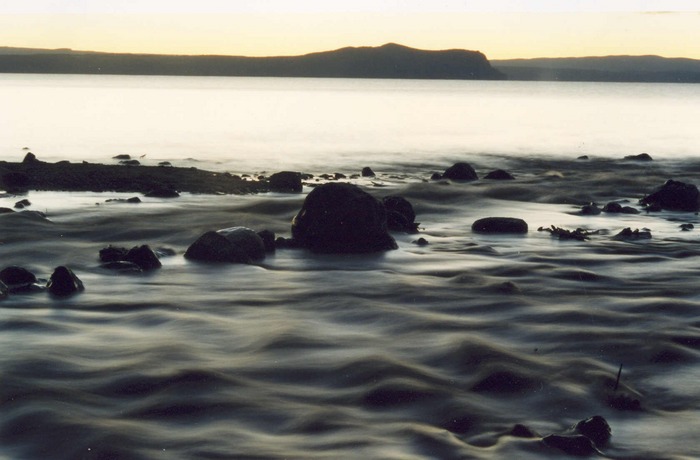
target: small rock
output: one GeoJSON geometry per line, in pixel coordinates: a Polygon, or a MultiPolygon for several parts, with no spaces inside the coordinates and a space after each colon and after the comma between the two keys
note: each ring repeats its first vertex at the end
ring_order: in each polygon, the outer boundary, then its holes
{"type": "Polygon", "coordinates": [[[582,155],[578,157],[577,156],[577,160],[589,160],[589,156],[587,155],[582,155]]]}
{"type": "Polygon", "coordinates": [[[439,173],[436,172],[431,175],[431,180],[441,180],[443,177],[443,175],[439,173]]]}
{"type": "Polygon", "coordinates": [[[628,206],[623,206],[621,212],[624,214],[640,214],[640,211],[635,208],[628,206]]]}
{"type": "Polygon", "coordinates": [[[450,167],[442,174],[442,178],[453,180],[462,181],[471,181],[478,180],[478,176],[472,166],[467,163],[459,162],[450,167]]]}
{"type": "Polygon", "coordinates": [[[140,203],[142,202],[140,198],[136,196],[137,197],[133,197],[126,199],[127,204],[128,203],[140,203]]]}
{"type": "Polygon", "coordinates": [[[632,240],[651,239],[652,237],[651,232],[647,229],[636,229],[633,231],[629,228],[625,228],[612,238],[615,240],[622,240],[627,241],[632,240]]]}
{"type": "Polygon", "coordinates": [[[281,193],[301,193],[303,190],[301,175],[299,172],[283,171],[271,175],[269,179],[269,186],[271,191],[281,193]]]}
{"type": "Polygon", "coordinates": [[[479,233],[513,233],[522,234],[528,232],[528,224],[523,220],[518,218],[502,217],[489,217],[477,220],[472,225],[472,231],[479,233]]]}
{"type": "Polygon", "coordinates": [[[545,445],[558,449],[570,455],[579,456],[587,456],[595,454],[598,452],[592,440],[585,436],[581,435],[563,435],[551,434],[543,438],[542,441],[545,445]]]}
{"type": "Polygon", "coordinates": [[[516,178],[505,170],[498,169],[490,172],[484,177],[484,179],[495,180],[513,180],[516,178]]]}
{"type": "Polygon", "coordinates": [[[347,176],[341,173],[336,172],[333,176],[335,180],[346,179],[347,177],[347,176]]]}
{"type": "Polygon", "coordinates": [[[121,247],[115,247],[111,245],[106,248],[101,249],[99,252],[100,261],[105,262],[112,262],[124,260],[124,258],[128,252],[128,249],[121,247]]]}
{"type": "Polygon", "coordinates": [[[690,231],[694,229],[694,225],[691,223],[684,223],[686,224],[681,224],[680,227],[682,231],[690,231]]]}
{"type": "Polygon", "coordinates": [[[590,203],[581,207],[580,214],[583,215],[599,215],[601,212],[600,208],[594,203],[590,203]]]}
{"type": "Polygon", "coordinates": [[[187,250],[184,255],[186,259],[208,262],[249,263],[263,259],[266,253],[265,243],[259,235],[251,229],[243,227],[234,227],[215,231],[209,231],[200,236],[187,250]]]}
{"type": "Polygon", "coordinates": [[[74,273],[71,269],[64,266],[59,266],[54,271],[50,279],[47,284],[47,288],[50,293],[57,296],[67,296],[84,290],[84,286],[82,282],[74,273]]]}
{"type": "Polygon", "coordinates": [[[622,205],[616,202],[608,202],[604,207],[602,211],[606,213],[621,213],[622,211],[622,205]]]}
{"type": "Polygon", "coordinates": [[[625,160],[642,161],[648,162],[649,161],[653,161],[653,158],[647,153],[639,153],[641,154],[633,155],[629,155],[624,157],[625,160]]]}
{"type": "Polygon", "coordinates": [[[422,237],[418,239],[413,241],[412,240],[412,244],[415,244],[419,246],[425,246],[429,244],[429,242],[424,238],[422,237]]]}
{"type": "Polygon", "coordinates": [[[17,209],[22,209],[31,205],[31,202],[27,199],[23,199],[15,203],[14,208],[17,209]]]}
{"type": "Polygon", "coordinates": [[[604,447],[609,441],[611,436],[611,429],[607,421],[602,416],[594,416],[579,422],[575,425],[575,431],[583,435],[592,440],[597,447],[600,448],[604,447]]]}
{"type": "Polygon", "coordinates": [[[664,185],[651,194],[641,199],[640,204],[647,206],[649,211],[653,207],[673,211],[683,211],[694,212],[700,210],[700,192],[696,186],[678,181],[668,180],[664,185]]]}
{"type": "Polygon", "coordinates": [[[167,161],[163,161],[158,163],[158,166],[163,167],[170,167],[172,166],[171,162],[167,161]]]}
{"type": "Polygon", "coordinates": [[[111,158],[118,160],[130,160],[131,158],[132,157],[128,154],[120,154],[113,157],[111,158]]]}
{"type": "Polygon", "coordinates": [[[147,245],[144,245],[131,248],[123,258],[124,261],[131,262],[139,266],[143,270],[149,270],[159,268],[163,266],[154,251],[147,245]]]}
{"type": "Polygon", "coordinates": [[[361,172],[361,176],[364,177],[375,177],[375,174],[373,170],[369,167],[364,167],[361,172]]]}
{"type": "Polygon", "coordinates": [[[135,159],[130,159],[132,160],[122,160],[118,162],[121,164],[127,166],[139,166],[141,163],[139,161],[135,159]]]}
{"type": "Polygon", "coordinates": [[[31,289],[33,284],[37,282],[36,276],[31,272],[23,267],[15,266],[9,266],[0,271],[0,281],[8,288],[9,292],[17,292],[29,290],[31,289]]]}

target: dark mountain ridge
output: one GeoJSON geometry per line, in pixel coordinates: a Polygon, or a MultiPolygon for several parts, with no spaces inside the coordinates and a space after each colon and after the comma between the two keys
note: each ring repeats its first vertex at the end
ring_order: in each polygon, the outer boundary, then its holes
{"type": "Polygon", "coordinates": [[[332,78],[392,78],[415,79],[505,79],[504,75],[492,67],[481,52],[456,49],[439,51],[420,50],[391,43],[378,47],[349,47],[336,50],[295,56],[254,57],[206,55],[195,56],[187,55],[125,54],[75,51],[66,49],[50,50],[38,50],[18,48],[0,48],[0,73],[110,74],[143,75],[231,76],[321,77],[332,78]]]}

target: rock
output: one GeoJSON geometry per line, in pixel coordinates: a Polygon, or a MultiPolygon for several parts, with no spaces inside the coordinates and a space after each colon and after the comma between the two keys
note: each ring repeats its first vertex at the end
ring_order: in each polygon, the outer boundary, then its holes
{"type": "Polygon", "coordinates": [[[106,248],[101,249],[99,252],[100,261],[104,262],[108,262],[123,261],[128,251],[125,247],[115,247],[110,245],[106,248]]]}
{"type": "Polygon", "coordinates": [[[71,269],[64,266],[59,266],[54,271],[47,284],[47,288],[50,293],[57,296],[67,296],[84,290],[84,286],[82,282],[74,273],[71,269]]]}
{"type": "Polygon", "coordinates": [[[694,229],[694,225],[691,223],[685,223],[678,226],[680,227],[682,231],[690,231],[694,229]]]}
{"type": "Polygon", "coordinates": [[[269,230],[263,230],[258,232],[257,231],[258,236],[262,239],[265,249],[266,253],[274,253],[276,248],[275,243],[275,233],[269,230]]]}
{"type": "Polygon", "coordinates": [[[375,174],[373,170],[369,167],[364,167],[361,172],[361,176],[364,177],[375,177],[375,174]]]}
{"type": "Polygon", "coordinates": [[[263,239],[251,229],[243,227],[233,227],[216,231],[209,231],[200,236],[187,250],[184,256],[188,259],[209,262],[252,263],[265,257],[266,249],[263,239]]]}
{"type": "Polygon", "coordinates": [[[412,244],[415,244],[419,246],[425,246],[429,244],[429,242],[424,238],[422,237],[418,239],[413,241],[412,240],[412,244]]]}
{"type": "Polygon", "coordinates": [[[495,180],[513,180],[516,178],[506,171],[500,169],[489,172],[484,178],[484,179],[495,180]]]}
{"type": "Polygon", "coordinates": [[[120,154],[113,157],[112,157],[113,159],[122,160],[130,160],[131,158],[132,157],[128,154],[120,154]]]}
{"type": "Polygon", "coordinates": [[[601,210],[606,213],[621,213],[622,211],[622,205],[616,202],[610,202],[603,206],[605,207],[601,210]]]}
{"type": "Polygon", "coordinates": [[[301,209],[292,222],[292,237],[298,245],[319,253],[365,253],[397,249],[396,241],[388,234],[385,206],[376,199],[355,185],[343,183],[328,183],[319,186],[308,194],[301,209]]]}
{"type": "Polygon", "coordinates": [[[580,214],[583,215],[599,215],[601,212],[600,208],[598,208],[597,204],[593,203],[589,203],[581,207],[580,214]]]}
{"type": "Polygon", "coordinates": [[[137,265],[143,270],[149,270],[159,268],[163,266],[154,251],[147,245],[141,245],[133,248],[129,250],[122,260],[124,261],[131,262],[137,265]]]}
{"type": "Polygon", "coordinates": [[[158,166],[165,167],[171,167],[172,165],[172,163],[168,161],[163,161],[158,163],[158,166]]]}
{"type": "Polygon", "coordinates": [[[629,228],[625,228],[612,238],[615,240],[621,240],[628,241],[633,240],[648,239],[652,238],[651,232],[647,229],[641,229],[643,230],[636,229],[633,231],[629,228]]]}
{"type": "Polygon", "coordinates": [[[23,199],[15,203],[14,208],[17,209],[22,209],[31,205],[31,202],[27,199],[23,199]]]}
{"type": "Polygon", "coordinates": [[[629,155],[624,157],[625,160],[642,161],[648,162],[649,161],[653,161],[653,158],[647,153],[639,153],[641,154],[633,155],[629,155]]]}
{"type": "Polygon", "coordinates": [[[157,198],[176,198],[181,195],[175,190],[171,188],[162,186],[151,190],[145,194],[146,197],[157,198]]]}
{"type": "Polygon", "coordinates": [[[589,156],[587,155],[582,155],[578,157],[577,156],[577,160],[589,160],[589,156]]]}
{"type": "Polygon", "coordinates": [[[478,180],[478,177],[474,169],[468,164],[463,162],[459,162],[450,167],[442,174],[442,178],[461,181],[469,181],[478,180]]]}
{"type": "Polygon", "coordinates": [[[333,176],[335,180],[345,179],[348,177],[344,174],[336,172],[333,176]]]}
{"type": "Polygon", "coordinates": [[[694,212],[700,210],[700,193],[695,185],[672,180],[668,180],[663,186],[651,194],[641,199],[640,204],[650,207],[656,206],[666,210],[675,211],[683,211],[694,212]]]}
{"type": "Polygon", "coordinates": [[[387,196],[382,199],[382,204],[383,204],[387,214],[387,225],[389,230],[398,231],[402,231],[410,233],[416,232],[418,224],[414,222],[416,216],[413,208],[410,202],[406,199],[400,196],[387,196]]]}
{"type": "Polygon", "coordinates": [[[36,276],[31,272],[23,267],[15,266],[9,266],[0,271],[0,281],[7,287],[9,292],[13,292],[26,291],[31,289],[33,284],[37,282],[36,276]]]}
{"type": "Polygon", "coordinates": [[[27,164],[29,164],[34,163],[38,161],[36,157],[32,152],[28,152],[25,156],[22,162],[22,163],[27,164]]]}
{"type": "Polygon", "coordinates": [[[592,440],[585,436],[581,435],[563,435],[551,434],[543,438],[542,441],[545,445],[558,449],[570,455],[579,456],[589,456],[598,453],[598,452],[592,440]]]}
{"type": "Polygon", "coordinates": [[[624,214],[640,214],[640,211],[635,208],[628,206],[623,206],[621,212],[624,214]]]}
{"type": "Polygon", "coordinates": [[[507,433],[511,436],[521,438],[537,438],[541,437],[537,432],[523,424],[517,424],[507,433]]]}
{"type": "Polygon", "coordinates": [[[443,178],[442,174],[436,172],[431,175],[431,180],[441,180],[443,178]]]}
{"type": "Polygon", "coordinates": [[[120,164],[128,166],[138,166],[141,164],[138,160],[134,159],[130,159],[132,160],[123,160],[119,161],[120,164]]]}
{"type": "Polygon", "coordinates": [[[299,172],[283,171],[270,175],[269,182],[270,190],[274,192],[285,193],[301,193],[303,189],[301,175],[299,172]]]}
{"type": "Polygon", "coordinates": [[[576,240],[581,241],[588,240],[590,235],[600,234],[600,231],[591,231],[580,228],[575,229],[573,231],[552,225],[549,227],[539,227],[537,231],[544,231],[549,232],[551,236],[556,237],[561,240],[576,240]]]}
{"type": "Polygon", "coordinates": [[[489,217],[477,220],[472,225],[472,231],[479,233],[515,233],[520,234],[528,232],[528,224],[523,220],[518,218],[500,217],[489,217]]]}
{"type": "Polygon", "coordinates": [[[589,438],[599,448],[604,447],[610,439],[611,435],[611,428],[605,419],[600,416],[594,416],[579,422],[575,425],[575,431],[589,438]]]}

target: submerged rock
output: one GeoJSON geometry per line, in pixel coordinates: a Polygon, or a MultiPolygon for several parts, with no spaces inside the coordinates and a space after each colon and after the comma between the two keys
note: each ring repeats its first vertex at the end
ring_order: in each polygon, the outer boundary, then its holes
{"type": "Polygon", "coordinates": [[[301,209],[292,222],[292,236],[298,246],[322,253],[365,253],[397,249],[396,241],[388,234],[386,211],[382,203],[355,185],[343,183],[327,183],[319,186],[308,194],[301,209]]]}
{"type": "Polygon", "coordinates": [[[269,178],[269,186],[271,191],[282,193],[301,193],[303,189],[301,174],[300,172],[284,171],[272,174],[269,178]]]}
{"type": "Polygon", "coordinates": [[[700,210],[700,193],[695,185],[672,180],[668,180],[664,185],[651,194],[646,196],[640,200],[640,204],[648,207],[648,209],[652,208],[663,209],[673,211],[681,211],[694,212],[700,210]]]}
{"type": "Polygon", "coordinates": [[[528,232],[528,224],[523,220],[518,218],[502,217],[489,217],[477,220],[472,225],[472,231],[479,233],[515,233],[520,234],[528,232]]]}
{"type": "Polygon", "coordinates": [[[48,282],[46,287],[51,294],[58,296],[67,296],[84,290],[84,286],[82,282],[74,273],[70,268],[64,266],[60,266],[55,269],[48,282]]]}
{"type": "Polygon", "coordinates": [[[459,162],[450,167],[442,174],[442,178],[460,181],[471,181],[478,180],[478,176],[472,166],[467,163],[459,162]]]}
{"type": "Polygon", "coordinates": [[[641,154],[633,155],[629,155],[624,157],[625,160],[642,161],[648,162],[649,161],[653,161],[653,158],[647,153],[639,153],[641,154]]]}
{"type": "Polygon", "coordinates": [[[513,180],[516,178],[505,170],[498,169],[490,172],[484,177],[484,179],[495,180],[513,180]]]}
{"type": "Polygon", "coordinates": [[[253,230],[243,227],[234,227],[215,231],[209,231],[200,236],[187,250],[184,255],[186,259],[208,262],[251,263],[264,258],[266,253],[266,247],[262,238],[253,230]]]}

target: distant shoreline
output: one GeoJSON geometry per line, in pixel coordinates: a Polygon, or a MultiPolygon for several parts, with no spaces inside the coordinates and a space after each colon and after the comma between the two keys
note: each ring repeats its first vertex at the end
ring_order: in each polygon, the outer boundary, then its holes
{"type": "Polygon", "coordinates": [[[208,55],[173,55],[108,53],[85,51],[0,47],[0,73],[39,74],[207,76],[406,79],[552,81],[690,83],[700,83],[700,60],[651,56],[621,56],[488,60],[482,52],[457,49],[435,51],[415,49],[397,44],[390,43],[379,47],[351,47],[296,56],[253,57],[208,55]]]}

